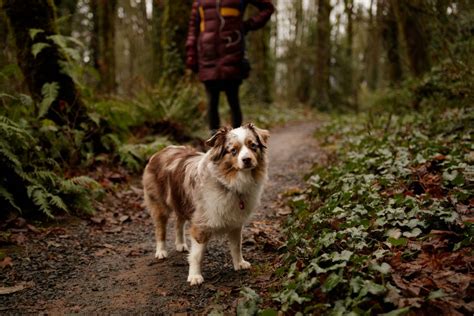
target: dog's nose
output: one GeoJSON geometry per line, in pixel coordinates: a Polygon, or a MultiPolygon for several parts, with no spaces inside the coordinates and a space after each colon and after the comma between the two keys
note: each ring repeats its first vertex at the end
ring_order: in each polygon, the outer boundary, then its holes
{"type": "Polygon", "coordinates": [[[248,158],[243,158],[242,160],[245,165],[247,166],[251,164],[251,158],[250,158],[246,157],[248,158]]]}

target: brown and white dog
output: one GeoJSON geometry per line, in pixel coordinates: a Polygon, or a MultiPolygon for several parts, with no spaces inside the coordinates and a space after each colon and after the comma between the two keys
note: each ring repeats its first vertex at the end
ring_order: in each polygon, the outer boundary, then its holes
{"type": "Polygon", "coordinates": [[[165,242],[167,221],[172,212],[176,212],[176,237],[175,241],[176,251],[188,251],[184,233],[185,221],[190,221],[191,250],[188,258],[189,264],[189,273],[187,281],[192,285],[200,284],[204,281],[201,272],[201,265],[206,245],[212,235],[228,235],[234,270],[249,269],[251,264],[243,259],[241,249],[241,234],[243,225],[260,202],[260,198],[267,175],[267,161],[266,148],[269,132],[250,124],[234,129],[222,128],[205,143],[211,148],[208,152],[202,153],[188,147],[180,146],[169,146],[151,157],[144,171],[143,182],[145,203],[154,222],[156,238],[156,258],[162,259],[167,257],[165,242]]]}

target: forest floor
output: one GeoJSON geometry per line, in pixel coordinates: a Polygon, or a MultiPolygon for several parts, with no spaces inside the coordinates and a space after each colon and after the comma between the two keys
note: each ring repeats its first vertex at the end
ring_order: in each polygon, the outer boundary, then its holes
{"type": "Polygon", "coordinates": [[[226,240],[211,240],[205,256],[203,266],[204,285],[191,287],[186,281],[188,270],[186,254],[176,252],[173,248],[174,224],[172,219],[168,226],[168,242],[169,258],[159,261],[154,258],[154,237],[152,224],[148,214],[144,209],[140,177],[125,177],[118,172],[102,170],[103,176],[101,183],[110,189],[105,199],[98,205],[99,210],[93,218],[82,218],[66,216],[47,226],[17,218],[3,224],[1,238],[7,238],[15,243],[1,250],[8,256],[0,259],[0,313],[45,313],[50,314],[81,313],[88,314],[94,312],[109,314],[180,313],[207,313],[213,311],[235,312],[239,298],[239,292],[242,287],[250,287],[268,301],[268,291],[274,280],[274,272],[277,267],[280,254],[278,249],[284,241],[280,226],[290,209],[286,206],[285,197],[305,186],[303,177],[315,162],[325,161],[326,157],[313,136],[318,122],[295,122],[272,130],[269,147],[269,178],[260,207],[244,229],[243,248],[244,257],[253,264],[250,271],[234,271],[226,240]]]}

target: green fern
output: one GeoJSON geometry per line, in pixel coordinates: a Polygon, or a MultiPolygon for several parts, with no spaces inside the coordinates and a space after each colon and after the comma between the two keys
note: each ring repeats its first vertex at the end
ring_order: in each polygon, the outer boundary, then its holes
{"type": "Polygon", "coordinates": [[[56,212],[80,211],[89,213],[93,211],[92,202],[94,195],[100,191],[100,185],[92,179],[84,176],[66,179],[59,175],[58,163],[52,159],[43,157],[42,151],[37,149],[38,145],[37,141],[26,129],[22,129],[19,125],[0,115],[0,175],[0,204],[7,211],[14,211],[21,212],[38,210],[48,217],[53,217],[56,212]]]}
{"type": "Polygon", "coordinates": [[[34,185],[27,186],[27,192],[28,196],[34,203],[43,213],[49,217],[54,218],[53,213],[50,204],[48,200],[48,195],[44,188],[41,186],[36,184],[34,185]]]}
{"type": "Polygon", "coordinates": [[[21,163],[18,159],[18,158],[3,141],[1,141],[0,144],[0,160],[3,163],[13,167],[20,167],[21,163]]]}
{"type": "Polygon", "coordinates": [[[7,189],[1,186],[0,187],[0,199],[2,198],[8,202],[14,209],[20,212],[21,212],[21,209],[16,205],[14,197],[7,189]]]}
{"type": "Polygon", "coordinates": [[[58,95],[59,88],[59,84],[56,82],[52,82],[50,83],[45,83],[42,88],[42,94],[43,98],[40,104],[39,109],[38,118],[42,117],[48,112],[49,108],[51,105],[56,99],[58,95]]]}

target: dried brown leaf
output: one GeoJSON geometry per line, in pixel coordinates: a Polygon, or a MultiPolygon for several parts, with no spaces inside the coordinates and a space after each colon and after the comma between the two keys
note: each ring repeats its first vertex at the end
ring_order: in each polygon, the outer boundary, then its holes
{"type": "Polygon", "coordinates": [[[34,283],[32,282],[23,282],[16,285],[9,287],[0,287],[0,295],[6,295],[14,293],[34,286],[34,283]]]}
{"type": "Polygon", "coordinates": [[[8,257],[2,258],[4,259],[0,261],[0,267],[3,269],[7,267],[7,266],[12,267],[13,265],[13,263],[12,258],[7,256],[8,257]]]}

